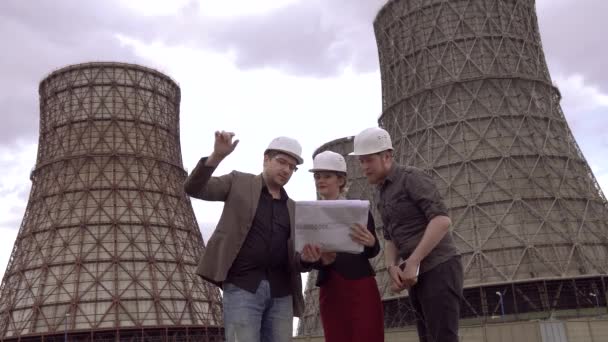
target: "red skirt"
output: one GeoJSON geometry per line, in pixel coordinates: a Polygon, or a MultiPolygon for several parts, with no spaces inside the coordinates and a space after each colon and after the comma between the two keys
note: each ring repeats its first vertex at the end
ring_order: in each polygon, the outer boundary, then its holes
{"type": "Polygon", "coordinates": [[[377,342],[384,341],[384,327],[383,308],[377,284],[373,276],[355,280],[346,279],[332,269],[326,282],[321,286],[319,299],[320,311],[326,342],[377,342]]]}

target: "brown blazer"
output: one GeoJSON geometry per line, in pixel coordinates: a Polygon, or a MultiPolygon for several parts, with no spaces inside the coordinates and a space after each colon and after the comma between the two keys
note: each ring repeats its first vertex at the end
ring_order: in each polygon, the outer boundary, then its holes
{"type": "MultiPolygon", "coordinates": [[[[208,201],[221,201],[225,203],[220,219],[201,256],[196,273],[204,279],[220,287],[226,278],[227,274],[248,234],[256,212],[262,188],[262,176],[235,171],[219,177],[211,177],[216,168],[205,166],[206,158],[202,158],[186,180],[184,186],[185,192],[192,197],[208,201]]],[[[294,237],[295,215],[295,202],[289,198],[287,204],[291,222],[291,231],[288,248],[288,252],[291,257],[290,264],[290,278],[292,290],[294,316],[300,317],[304,310],[304,300],[302,292],[301,271],[309,271],[311,268],[304,268],[300,261],[300,255],[295,252],[294,237]]]]}

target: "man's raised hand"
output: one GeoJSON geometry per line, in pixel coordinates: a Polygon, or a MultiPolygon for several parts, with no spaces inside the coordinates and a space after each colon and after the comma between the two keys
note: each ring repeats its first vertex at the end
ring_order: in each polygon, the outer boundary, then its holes
{"type": "Polygon", "coordinates": [[[216,166],[227,156],[232,153],[240,141],[238,139],[233,142],[233,137],[236,135],[232,132],[220,131],[216,131],[215,134],[214,150],[207,160],[207,166],[216,166]]]}

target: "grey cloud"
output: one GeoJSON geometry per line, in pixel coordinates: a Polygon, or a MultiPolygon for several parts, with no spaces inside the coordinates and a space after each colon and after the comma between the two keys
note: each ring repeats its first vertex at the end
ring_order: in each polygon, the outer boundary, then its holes
{"type": "MultiPolygon", "coordinates": [[[[378,58],[372,22],[378,10],[385,0],[304,0],[258,16],[221,19],[208,18],[198,14],[204,12],[195,0],[182,11],[180,18],[157,18],[157,24],[152,26],[163,29],[147,39],[160,39],[169,44],[181,44],[185,42],[204,48],[231,53],[240,68],[260,68],[267,67],[280,68],[293,74],[316,76],[332,76],[349,66],[358,71],[375,71],[378,67],[378,58]]],[[[552,71],[567,74],[580,73],[589,82],[599,87],[604,93],[608,92],[608,69],[602,67],[607,48],[603,42],[607,26],[603,17],[608,11],[608,2],[601,0],[539,0],[537,10],[545,54],[552,71]]]]}
{"type": "Polygon", "coordinates": [[[144,64],[155,67],[151,61],[143,60],[130,47],[121,45],[116,34],[122,34],[149,43],[159,41],[175,46],[189,44],[202,48],[231,53],[240,68],[276,68],[293,74],[322,77],[334,75],[349,65],[360,71],[377,71],[377,56],[371,23],[376,10],[384,0],[357,1],[343,0],[323,1],[307,0],[257,16],[231,18],[209,18],[200,15],[198,2],[193,1],[174,16],[143,17],[124,9],[115,1],[84,2],[79,0],[64,0],[31,2],[15,0],[2,0],[0,4],[0,40],[5,48],[0,59],[0,105],[3,124],[0,128],[0,145],[20,139],[36,141],[38,128],[38,83],[48,73],[65,65],[89,61],[114,60],[144,64]]]}
{"type": "Polygon", "coordinates": [[[238,26],[225,23],[215,26],[210,42],[212,46],[235,52],[237,65],[244,68],[248,68],[278,66],[291,72],[305,74],[324,74],[333,73],[331,70],[343,63],[338,55],[332,52],[332,44],[336,39],[336,33],[327,28],[322,27],[320,15],[318,11],[305,5],[299,4],[281,9],[271,14],[241,19],[238,26]]]}
{"type": "Polygon", "coordinates": [[[237,25],[228,22],[217,26],[215,39],[212,43],[218,46],[228,46],[236,52],[237,63],[244,67],[269,66],[279,65],[291,73],[319,76],[333,76],[347,66],[355,67],[359,71],[371,71],[377,69],[377,55],[372,26],[373,10],[374,6],[370,6],[371,2],[333,0],[319,6],[310,1],[301,2],[258,17],[246,18],[237,25]]]}
{"type": "MultiPolygon", "coordinates": [[[[0,143],[11,142],[18,138],[36,140],[38,125],[38,110],[37,87],[39,81],[51,70],[68,64],[94,60],[116,60],[145,64],[155,67],[153,63],[138,57],[130,47],[121,45],[115,35],[122,34],[148,43],[159,42],[172,46],[191,46],[228,53],[242,69],[275,68],[292,74],[319,77],[333,76],[348,67],[360,72],[372,72],[378,70],[378,59],[372,23],[376,13],[385,0],[303,0],[264,14],[245,17],[225,18],[204,17],[204,2],[193,1],[175,15],[144,17],[123,8],[117,1],[84,2],[79,0],[37,1],[2,0],[0,4],[0,38],[5,48],[0,59],[0,104],[4,123],[0,129],[0,143]]],[[[587,0],[583,2],[570,0],[539,0],[539,20],[545,52],[552,72],[579,73],[605,93],[608,92],[608,69],[602,68],[605,45],[602,41],[606,26],[603,14],[608,13],[608,2],[601,0],[587,0]]]]}
{"type": "Polygon", "coordinates": [[[273,67],[293,74],[320,77],[334,76],[346,67],[352,67],[357,71],[374,71],[378,69],[377,54],[372,23],[378,9],[385,0],[369,0],[365,1],[337,0],[323,1],[307,0],[294,3],[267,13],[245,17],[225,18],[210,18],[204,16],[204,8],[199,8],[195,1],[182,11],[180,18],[163,17],[154,19],[155,36],[147,39],[160,39],[170,45],[191,44],[202,48],[231,53],[238,67],[246,69],[273,67]]]}
{"type": "Polygon", "coordinates": [[[608,70],[605,66],[605,58],[608,53],[608,46],[606,42],[606,33],[608,29],[606,18],[608,11],[608,1],[603,0],[565,1],[558,1],[552,0],[538,3],[538,15],[542,41],[547,61],[551,70],[561,72],[567,75],[575,73],[580,74],[584,77],[586,82],[598,87],[603,94],[608,93],[608,70]]]}
{"type": "Polygon", "coordinates": [[[8,144],[18,139],[35,141],[37,137],[39,115],[38,104],[38,82],[52,70],[69,64],[103,60],[116,60],[128,62],[145,62],[130,49],[121,45],[115,34],[122,31],[127,32],[132,31],[138,24],[129,18],[129,13],[117,10],[118,6],[110,1],[95,2],[95,8],[92,3],[75,0],[45,1],[32,2],[15,0],[2,0],[0,4],[0,39],[4,47],[0,61],[0,69],[2,73],[0,80],[0,105],[3,124],[0,127],[0,144],[8,144]]]}

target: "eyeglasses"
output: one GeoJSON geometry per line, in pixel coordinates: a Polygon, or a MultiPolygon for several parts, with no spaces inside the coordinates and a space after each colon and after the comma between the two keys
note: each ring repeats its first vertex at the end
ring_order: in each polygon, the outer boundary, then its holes
{"type": "Polygon", "coordinates": [[[291,163],[285,159],[281,157],[278,156],[274,158],[282,167],[288,167],[290,171],[295,172],[299,169],[298,168],[295,164],[291,163]]]}

